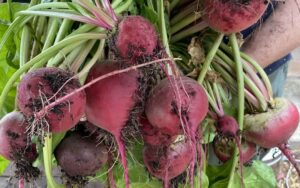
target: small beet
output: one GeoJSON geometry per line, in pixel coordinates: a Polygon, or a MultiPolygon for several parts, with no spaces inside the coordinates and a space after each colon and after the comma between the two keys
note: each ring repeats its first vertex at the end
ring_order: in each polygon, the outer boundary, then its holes
{"type": "Polygon", "coordinates": [[[23,114],[15,111],[5,115],[1,120],[0,123],[0,141],[1,145],[0,150],[0,154],[4,157],[9,160],[19,160],[18,157],[24,158],[30,162],[32,162],[36,159],[37,155],[35,144],[30,144],[31,142],[27,139],[29,138],[26,133],[26,128],[27,124],[25,118],[23,114]]]}
{"type": "MultiPolygon", "coordinates": [[[[229,160],[232,156],[234,152],[235,144],[236,144],[234,139],[226,139],[226,137],[219,136],[217,135],[214,139],[213,144],[213,148],[214,152],[220,161],[225,162],[229,160]]],[[[248,162],[255,156],[256,152],[256,145],[253,143],[245,141],[242,141],[241,146],[241,154],[242,164],[244,164],[248,162]]]]}
{"type": "MultiPolygon", "coordinates": [[[[58,68],[41,68],[28,73],[23,77],[18,86],[17,101],[19,109],[23,112],[25,116],[30,116],[34,117],[35,114],[43,110],[46,105],[53,102],[58,98],[62,97],[72,92],[81,86],[77,78],[73,78],[72,80],[68,80],[73,76],[68,72],[58,68]],[[56,97],[53,95],[57,93],[56,97]]],[[[68,100],[67,100],[56,105],[48,111],[45,115],[45,120],[48,122],[43,125],[45,129],[55,133],[67,131],[76,125],[84,114],[86,99],[84,91],[72,95],[68,100]]]]}
{"type": "Polygon", "coordinates": [[[157,46],[158,42],[158,35],[154,26],[147,20],[141,16],[127,16],[118,24],[118,28],[117,33],[115,37],[115,45],[118,50],[119,55],[123,58],[128,59],[135,59],[143,56],[147,56],[152,55],[157,46]]]}
{"type": "Polygon", "coordinates": [[[71,177],[81,176],[82,177],[94,175],[98,170],[106,164],[108,157],[108,152],[105,146],[99,144],[98,145],[96,139],[92,138],[94,137],[83,136],[78,133],[71,133],[70,135],[63,139],[61,143],[57,147],[55,151],[55,156],[58,162],[58,163],[66,174],[71,177]]]}
{"type": "Polygon", "coordinates": [[[234,117],[226,115],[225,115],[221,117],[217,120],[217,123],[216,128],[218,133],[226,137],[236,137],[238,133],[239,127],[237,122],[234,117]]]}

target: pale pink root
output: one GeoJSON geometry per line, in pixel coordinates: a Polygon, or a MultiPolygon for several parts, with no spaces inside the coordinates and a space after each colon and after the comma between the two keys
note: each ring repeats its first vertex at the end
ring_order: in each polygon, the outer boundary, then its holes
{"type": "Polygon", "coordinates": [[[22,176],[19,180],[19,188],[25,188],[25,181],[23,177],[22,176]]]}
{"type": "Polygon", "coordinates": [[[293,156],[292,157],[292,153],[291,150],[287,147],[285,143],[284,144],[280,144],[278,147],[286,157],[291,164],[293,165],[296,170],[299,177],[300,177],[300,169],[297,162],[293,156]]]}
{"type": "Polygon", "coordinates": [[[235,139],[239,152],[239,160],[240,168],[241,178],[241,182],[242,188],[244,188],[243,169],[243,159],[241,146],[241,142],[239,136],[237,136],[236,134],[235,139]]]}
{"type": "Polygon", "coordinates": [[[116,140],[119,150],[121,158],[121,161],[124,171],[125,187],[128,188],[129,188],[130,182],[129,180],[128,167],[126,159],[126,153],[125,146],[123,140],[122,140],[120,135],[116,135],[118,136],[115,136],[116,140]]]}

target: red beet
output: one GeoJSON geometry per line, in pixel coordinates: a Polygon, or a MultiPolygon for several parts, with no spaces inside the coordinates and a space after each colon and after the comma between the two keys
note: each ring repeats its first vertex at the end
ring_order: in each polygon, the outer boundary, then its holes
{"type": "Polygon", "coordinates": [[[165,185],[167,185],[169,181],[184,172],[188,167],[191,162],[193,157],[192,152],[192,146],[191,142],[183,141],[178,141],[167,147],[151,146],[149,145],[145,147],[143,153],[143,157],[144,163],[151,175],[152,175],[160,179],[164,180],[165,185]]]}
{"type": "Polygon", "coordinates": [[[15,111],[7,114],[1,119],[0,124],[0,141],[1,145],[0,150],[0,155],[1,155],[7,159],[12,161],[19,160],[24,157],[26,161],[32,162],[36,159],[37,155],[35,144],[31,144],[30,140],[28,140],[28,137],[26,133],[26,126],[27,126],[25,118],[23,114],[15,111]]]}
{"type": "Polygon", "coordinates": [[[79,176],[81,177],[94,175],[98,170],[106,164],[108,157],[108,152],[105,146],[98,144],[96,139],[92,138],[94,137],[83,136],[78,133],[71,133],[71,135],[65,137],[62,141],[57,147],[55,151],[55,156],[58,162],[62,169],[68,176],[73,177],[79,176]]]}
{"type": "Polygon", "coordinates": [[[190,78],[182,76],[180,77],[174,77],[170,76],[170,77],[163,80],[156,86],[153,89],[146,103],[145,111],[147,118],[152,125],[157,128],[163,133],[173,136],[173,135],[177,135],[182,133],[182,126],[184,126],[185,130],[190,129],[192,133],[197,129],[199,125],[206,115],[208,108],[208,100],[205,92],[203,88],[194,80],[190,78]]]}
{"type": "Polygon", "coordinates": [[[249,27],[253,24],[257,22],[266,9],[268,5],[268,1],[264,0],[204,0],[203,5],[205,13],[204,18],[211,28],[219,32],[226,33],[234,33],[239,32],[249,27]]]}
{"type": "Polygon", "coordinates": [[[140,16],[127,16],[118,24],[118,28],[117,33],[115,37],[115,45],[118,50],[120,56],[126,59],[135,59],[139,57],[152,55],[158,43],[158,35],[156,32],[155,28],[149,21],[144,18],[140,16]]]}
{"type": "MultiPolygon", "coordinates": [[[[220,136],[216,136],[213,142],[213,148],[216,155],[220,161],[225,162],[229,160],[232,156],[234,152],[235,143],[234,139],[225,139],[220,136]]],[[[248,162],[255,156],[256,152],[256,145],[253,143],[245,141],[243,141],[241,145],[241,156],[242,164],[244,164],[248,162]]]]}
{"type": "Polygon", "coordinates": [[[167,146],[171,144],[176,138],[176,136],[172,136],[165,134],[161,132],[156,128],[152,126],[146,118],[141,118],[140,121],[141,126],[140,128],[141,132],[144,142],[153,146],[167,146]]]}
{"type": "MultiPolygon", "coordinates": [[[[58,98],[62,97],[80,87],[79,79],[73,78],[71,81],[67,82],[72,76],[70,73],[58,68],[41,68],[28,73],[23,77],[18,86],[17,99],[18,106],[21,111],[27,116],[33,116],[40,111],[43,110],[46,105],[53,102],[58,98]],[[53,95],[57,93],[56,97],[53,95]]],[[[48,128],[54,133],[67,131],[73,127],[77,124],[84,113],[86,100],[84,91],[72,95],[68,100],[67,100],[56,105],[47,112],[44,117],[48,124],[43,124],[44,128],[48,128]]]]}
{"type": "MultiPolygon", "coordinates": [[[[130,118],[130,113],[133,109],[137,101],[136,96],[139,84],[138,81],[139,74],[137,70],[133,70],[128,72],[115,75],[104,79],[91,86],[86,89],[87,101],[86,113],[88,121],[97,126],[104,129],[109,132],[114,136],[119,147],[119,151],[121,155],[121,158],[124,169],[124,174],[126,185],[126,187],[129,187],[129,181],[127,165],[126,158],[125,149],[123,141],[121,137],[121,132],[130,118]]],[[[121,68],[118,64],[114,63],[104,63],[100,64],[96,64],[91,70],[88,75],[87,82],[92,81],[93,79],[121,68]]]]}
{"type": "Polygon", "coordinates": [[[216,128],[218,133],[226,137],[236,137],[238,133],[239,127],[237,121],[231,116],[225,115],[221,117],[217,120],[217,123],[216,128]]]}
{"type": "Polygon", "coordinates": [[[260,146],[266,148],[270,148],[278,146],[280,144],[286,143],[287,141],[292,135],[298,127],[299,119],[299,113],[297,107],[291,102],[285,99],[281,98],[275,99],[275,107],[266,112],[257,114],[245,115],[244,128],[244,138],[249,141],[255,143],[260,146]]]}

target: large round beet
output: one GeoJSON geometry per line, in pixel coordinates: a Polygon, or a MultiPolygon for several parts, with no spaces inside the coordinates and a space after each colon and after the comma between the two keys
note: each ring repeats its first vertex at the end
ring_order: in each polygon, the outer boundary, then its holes
{"type": "MultiPolygon", "coordinates": [[[[41,68],[28,73],[22,78],[18,87],[17,97],[17,101],[19,109],[27,116],[32,116],[36,113],[42,110],[44,106],[54,101],[58,98],[62,97],[72,92],[81,86],[77,78],[73,78],[72,80],[68,80],[73,76],[68,72],[58,68],[41,68]],[[57,93],[55,97],[52,96],[57,93]]],[[[66,131],[75,126],[83,115],[85,110],[85,106],[86,100],[85,93],[86,92],[82,91],[75,94],[63,102],[58,104],[48,111],[45,115],[45,119],[49,126],[50,131],[55,132],[53,133],[66,131]]]]}
{"type": "Polygon", "coordinates": [[[26,131],[26,126],[27,126],[25,118],[23,114],[15,111],[5,115],[1,120],[0,123],[0,143],[1,145],[0,150],[0,154],[4,157],[9,160],[15,161],[20,160],[26,160],[30,162],[32,162],[36,159],[37,155],[35,144],[31,144],[31,143],[29,139],[31,138],[27,136],[26,131]]]}
{"type": "Polygon", "coordinates": [[[243,134],[245,139],[258,145],[265,148],[269,148],[276,147],[287,142],[289,138],[290,138],[297,128],[299,123],[299,113],[296,105],[286,99],[282,98],[276,98],[274,107],[266,112],[257,114],[249,114],[245,115],[244,126],[243,134]]]}
{"type": "MultiPolygon", "coordinates": [[[[139,85],[138,80],[139,75],[137,70],[133,70],[128,72],[115,75],[104,79],[94,84],[86,89],[87,100],[86,113],[88,121],[95,125],[100,127],[111,133],[115,136],[120,135],[122,129],[126,124],[129,119],[130,112],[134,107],[137,101],[136,97],[136,93],[139,85]]],[[[98,77],[122,68],[118,63],[103,63],[101,64],[96,64],[90,71],[87,79],[87,83],[98,77]]]]}
{"type": "Polygon", "coordinates": [[[67,175],[72,177],[79,176],[88,176],[93,175],[107,162],[108,156],[108,152],[105,146],[101,145],[97,145],[96,140],[92,137],[83,136],[78,133],[70,133],[72,134],[63,139],[61,143],[57,147],[55,151],[55,156],[59,164],[63,170],[67,175]]]}
{"type": "Polygon", "coordinates": [[[205,91],[201,85],[200,85],[194,80],[185,76],[177,77],[170,76],[170,77],[163,80],[156,86],[152,90],[148,99],[146,103],[145,111],[147,118],[152,125],[157,128],[162,132],[171,136],[180,134],[182,131],[182,121],[186,127],[184,127],[185,129],[190,128],[193,132],[197,129],[199,125],[206,115],[208,110],[208,99],[206,95],[205,91]]]}
{"type": "Polygon", "coordinates": [[[268,5],[268,0],[204,0],[203,4],[205,13],[204,20],[208,23],[211,28],[223,33],[234,33],[239,32],[249,27],[253,24],[257,22],[266,9],[268,5]]]}

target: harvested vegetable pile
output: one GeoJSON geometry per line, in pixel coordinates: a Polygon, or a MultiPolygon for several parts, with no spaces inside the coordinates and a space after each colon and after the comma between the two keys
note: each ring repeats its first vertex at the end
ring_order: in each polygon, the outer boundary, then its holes
{"type": "Polygon", "coordinates": [[[250,57],[240,51],[237,36],[239,32],[257,22],[270,2],[262,0],[233,1],[215,0],[188,0],[184,1],[142,0],[101,0],[62,0],[48,1],[32,0],[29,4],[11,3],[0,4],[0,10],[8,11],[6,15],[0,14],[0,55],[6,59],[0,61],[0,107],[0,157],[0,173],[10,159],[15,165],[20,188],[33,183],[39,176],[46,175],[47,186],[52,188],[67,187],[83,187],[96,180],[112,188],[119,187],[173,187],[231,187],[276,187],[276,181],[273,171],[257,157],[257,150],[279,147],[300,175],[300,171],[286,143],[299,125],[299,113],[295,105],[287,99],[273,97],[270,81],[261,67],[250,57]],[[63,184],[56,182],[52,170],[56,166],[62,171],[63,184]],[[224,42],[225,35],[230,42],[224,42]]]}

